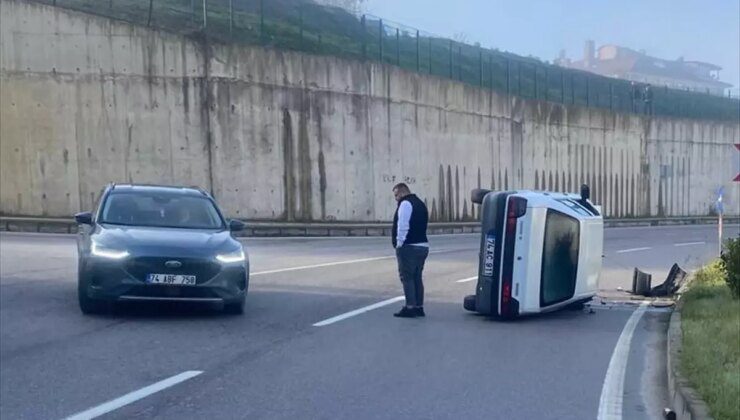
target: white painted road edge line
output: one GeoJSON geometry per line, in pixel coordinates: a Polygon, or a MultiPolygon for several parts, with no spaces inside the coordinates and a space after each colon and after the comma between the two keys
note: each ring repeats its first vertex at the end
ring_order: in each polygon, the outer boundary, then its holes
{"type": "Polygon", "coordinates": [[[610,360],[602,389],[597,419],[600,420],[622,420],[622,415],[624,386],[626,370],[633,334],[639,321],[646,310],[646,303],[642,303],[632,314],[625,325],[616,345],[610,360]]]}
{"type": "MultiPolygon", "coordinates": [[[[341,265],[374,261],[390,259],[396,259],[395,255],[390,256],[386,256],[357,259],[332,262],[309,265],[284,268],[250,273],[251,276],[270,274],[293,271],[308,269],[325,267],[341,265]]],[[[457,248],[455,249],[445,249],[432,251],[428,254],[436,254],[472,250],[475,248],[457,248]]]]}
{"type": "Polygon", "coordinates": [[[170,387],[190,379],[203,373],[202,371],[187,371],[174,376],[153,384],[130,393],[92,408],[66,418],[66,420],[84,420],[93,419],[132,403],[170,387]]]}
{"type": "Polygon", "coordinates": [[[405,299],[405,296],[399,296],[389,299],[367,306],[321,321],[312,325],[318,327],[326,326],[343,320],[366,312],[386,306],[391,304],[405,299]]]}
{"type": "Polygon", "coordinates": [[[677,247],[689,246],[698,245],[704,245],[707,243],[702,241],[703,242],[693,242],[679,243],[675,243],[674,246],[677,247]]]}
{"type": "Polygon", "coordinates": [[[463,279],[461,279],[454,282],[458,283],[464,283],[476,280],[478,279],[478,276],[473,276],[475,277],[471,277],[463,279]]]}
{"type": "Polygon", "coordinates": [[[617,254],[634,252],[653,249],[650,247],[642,247],[638,248],[634,248],[621,250],[616,251],[617,254]]]}

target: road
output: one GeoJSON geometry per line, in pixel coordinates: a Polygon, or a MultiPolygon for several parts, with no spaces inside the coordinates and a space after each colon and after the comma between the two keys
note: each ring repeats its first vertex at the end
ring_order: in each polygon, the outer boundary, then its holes
{"type": "MultiPolygon", "coordinates": [[[[127,305],[106,316],[82,316],[76,302],[76,252],[74,236],[0,233],[0,419],[60,419],[96,407],[108,412],[103,418],[158,418],[281,419],[285,418],[378,419],[539,418],[590,419],[603,409],[602,387],[624,372],[624,386],[616,397],[625,419],[659,418],[665,403],[665,333],[669,313],[667,309],[645,308],[596,299],[591,311],[567,311],[510,322],[496,322],[464,312],[461,299],[473,290],[475,282],[457,282],[475,275],[477,235],[435,236],[425,273],[427,294],[426,319],[398,319],[390,316],[402,303],[397,302],[353,315],[353,311],[402,295],[388,238],[244,239],[250,254],[252,277],[245,316],[228,316],[204,307],[127,305]],[[618,339],[631,336],[623,356],[627,366],[617,370],[610,366],[618,339]],[[623,334],[630,319],[638,319],[633,335],[623,334]],[[320,327],[313,325],[338,316],[339,320],[320,327]]],[[[602,294],[612,299],[627,296],[617,288],[629,289],[634,266],[654,274],[654,283],[661,281],[674,261],[690,271],[717,254],[716,226],[606,229],[602,294]]],[[[737,225],[727,229],[737,235],[737,225]]]]}

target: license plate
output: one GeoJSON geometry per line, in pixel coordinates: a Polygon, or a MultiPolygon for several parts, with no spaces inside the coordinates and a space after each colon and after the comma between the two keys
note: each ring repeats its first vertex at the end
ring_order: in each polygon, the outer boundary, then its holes
{"type": "Polygon", "coordinates": [[[493,276],[494,261],[495,239],[494,235],[487,235],[486,240],[486,247],[484,257],[484,276],[493,276]]]}
{"type": "Polygon", "coordinates": [[[196,285],[196,276],[192,275],[184,275],[162,274],[149,274],[147,277],[147,283],[154,284],[181,285],[196,285]]]}

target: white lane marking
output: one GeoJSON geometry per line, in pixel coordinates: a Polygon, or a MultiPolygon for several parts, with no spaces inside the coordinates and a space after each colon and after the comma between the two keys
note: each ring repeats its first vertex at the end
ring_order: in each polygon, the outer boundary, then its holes
{"type": "Polygon", "coordinates": [[[190,379],[203,373],[202,371],[187,371],[174,376],[135,391],[92,408],[66,418],[66,420],[82,420],[93,419],[132,403],[170,387],[190,379]]]}
{"type": "Polygon", "coordinates": [[[326,326],[360,314],[376,309],[380,308],[405,299],[405,296],[399,296],[389,299],[370,305],[348,312],[339,315],[313,324],[313,326],[318,327],[326,326]]]}
{"type": "Polygon", "coordinates": [[[634,248],[621,250],[616,251],[617,254],[634,252],[653,249],[651,248],[653,247],[642,247],[638,248],[634,248]]]}
{"type": "Polygon", "coordinates": [[[642,303],[632,314],[625,325],[616,345],[610,360],[604,381],[601,394],[597,419],[600,420],[622,420],[622,412],[625,375],[633,334],[639,321],[646,310],[646,304],[642,303]]]}
{"type": "Polygon", "coordinates": [[[689,246],[698,245],[704,245],[707,243],[702,241],[703,242],[693,242],[679,243],[675,243],[674,246],[677,247],[689,246]]]}
{"type": "MultiPolygon", "coordinates": [[[[293,271],[308,269],[325,267],[349,264],[366,262],[390,259],[396,259],[395,254],[390,256],[386,256],[366,258],[361,259],[347,260],[324,263],[284,268],[250,273],[251,276],[270,274],[293,271]]],[[[447,249],[432,251],[430,251],[430,254],[434,254],[472,250],[474,248],[461,248],[457,249],[447,249]]]]}
{"type": "Polygon", "coordinates": [[[457,280],[456,283],[464,283],[476,280],[478,279],[478,276],[473,276],[475,277],[471,277],[463,279],[457,280]]]}

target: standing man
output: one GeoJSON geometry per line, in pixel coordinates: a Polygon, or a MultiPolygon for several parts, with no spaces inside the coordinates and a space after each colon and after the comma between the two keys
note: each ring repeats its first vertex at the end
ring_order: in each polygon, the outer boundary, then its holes
{"type": "Polygon", "coordinates": [[[404,182],[393,187],[393,193],[398,205],[393,222],[392,243],[396,251],[400,279],[402,283],[405,297],[405,306],[393,316],[405,318],[424,317],[425,315],[423,307],[424,289],[422,278],[422,273],[426,259],[429,253],[429,245],[427,237],[428,211],[425,204],[416,195],[412,194],[408,186],[404,182]]]}

